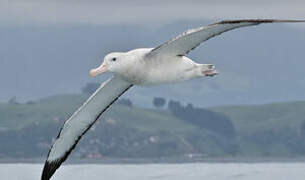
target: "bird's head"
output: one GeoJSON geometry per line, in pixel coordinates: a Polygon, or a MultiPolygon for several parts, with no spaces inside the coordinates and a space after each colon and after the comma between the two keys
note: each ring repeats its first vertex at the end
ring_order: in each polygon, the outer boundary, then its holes
{"type": "Polygon", "coordinates": [[[100,74],[107,72],[112,72],[119,73],[121,68],[123,67],[122,64],[122,59],[123,53],[115,52],[111,53],[110,53],[104,57],[103,63],[98,67],[94,69],[90,70],[90,76],[93,77],[94,77],[100,74]]]}

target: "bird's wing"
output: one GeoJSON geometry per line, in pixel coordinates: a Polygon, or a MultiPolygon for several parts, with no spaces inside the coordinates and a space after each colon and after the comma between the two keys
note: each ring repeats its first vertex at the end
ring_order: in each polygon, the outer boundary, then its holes
{"type": "Polygon", "coordinates": [[[150,56],[158,55],[164,56],[162,55],[177,56],[182,56],[186,54],[198,46],[203,42],[213,37],[221,34],[221,33],[242,27],[258,25],[262,23],[288,23],[305,22],[305,20],[284,20],[262,19],[249,19],[247,20],[227,20],[194,29],[188,30],[175,38],[151,50],[147,55],[150,56]]]}
{"type": "Polygon", "coordinates": [[[133,85],[129,83],[116,76],[114,76],[101,85],[91,97],[65,122],[58,135],[54,143],[49,151],[47,159],[45,163],[41,179],[44,180],[49,180],[56,170],[67,158],[71,152],[75,147],[81,138],[107,109],[113,103],[125,92],[133,85]]]}

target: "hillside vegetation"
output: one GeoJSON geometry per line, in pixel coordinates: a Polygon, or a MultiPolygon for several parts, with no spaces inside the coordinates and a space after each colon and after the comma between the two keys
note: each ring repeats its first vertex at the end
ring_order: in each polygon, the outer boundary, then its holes
{"type": "Polygon", "coordinates": [[[248,105],[240,106],[230,106],[218,107],[210,108],[210,110],[223,113],[231,118],[234,124],[237,131],[242,134],[250,134],[258,131],[269,130],[277,130],[285,128],[293,128],[298,129],[302,124],[305,120],[305,102],[301,101],[299,102],[295,102],[277,103],[261,105],[256,105],[246,106],[248,105]]]}
{"type": "MultiPolygon", "coordinates": [[[[114,104],[82,139],[80,144],[71,155],[78,158],[125,157],[134,158],[178,157],[182,157],[195,155],[201,157],[263,156],[281,157],[300,156],[305,155],[305,110],[305,102],[295,102],[248,106],[237,106],[215,107],[207,109],[196,108],[191,105],[183,106],[178,101],[170,101],[168,108],[148,109],[124,105],[119,103],[114,104]]],[[[51,144],[63,123],[86,99],[88,95],[62,95],[49,97],[35,102],[29,102],[25,104],[11,103],[0,103],[0,157],[24,158],[45,156],[51,144]]]]}

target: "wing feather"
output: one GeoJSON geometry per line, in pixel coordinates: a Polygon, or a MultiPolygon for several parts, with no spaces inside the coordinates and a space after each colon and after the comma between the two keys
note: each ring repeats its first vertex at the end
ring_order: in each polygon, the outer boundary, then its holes
{"type": "Polygon", "coordinates": [[[305,20],[285,20],[263,19],[247,19],[243,20],[227,20],[212,24],[194,29],[187,30],[183,33],[175,38],[151,50],[152,51],[146,55],[150,56],[159,55],[178,56],[182,56],[188,53],[194,49],[198,46],[203,42],[223,33],[234,29],[242,27],[258,25],[262,23],[288,23],[305,22],[305,20]]]}
{"type": "Polygon", "coordinates": [[[101,85],[96,91],[75,113],[65,122],[58,135],[54,143],[49,151],[47,159],[45,163],[41,179],[44,180],[49,180],[54,173],[67,158],[82,137],[99,118],[118,98],[133,85],[129,83],[116,76],[114,76],[101,85]]]}

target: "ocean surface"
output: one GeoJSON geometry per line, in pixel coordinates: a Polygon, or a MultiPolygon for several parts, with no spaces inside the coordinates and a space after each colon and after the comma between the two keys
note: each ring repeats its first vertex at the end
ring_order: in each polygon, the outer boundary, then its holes
{"type": "MultiPolygon", "coordinates": [[[[53,177],[52,180],[241,180],[305,180],[305,163],[190,163],[188,164],[126,164],[122,165],[94,164],[64,165],[58,170],[53,177]]],[[[0,164],[0,180],[39,180],[43,165],[41,164],[0,164]]]]}

